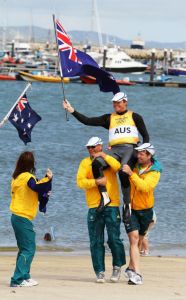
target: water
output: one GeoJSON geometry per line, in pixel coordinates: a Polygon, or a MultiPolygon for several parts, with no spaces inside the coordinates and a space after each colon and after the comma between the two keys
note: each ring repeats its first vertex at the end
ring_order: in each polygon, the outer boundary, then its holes
{"type": "MultiPolygon", "coordinates": [[[[11,175],[14,169],[16,160],[21,151],[28,150],[34,151],[37,162],[37,177],[42,177],[45,173],[47,167],[51,168],[54,174],[53,191],[46,215],[39,214],[34,222],[37,235],[37,245],[49,245],[69,248],[75,251],[87,251],[89,245],[86,221],[87,209],[85,202],[84,192],[76,187],[76,173],[80,160],[87,155],[85,144],[90,137],[94,135],[100,136],[107,146],[108,131],[102,128],[85,126],[77,121],[74,117],[70,116],[70,121],[66,122],[64,112],[61,105],[62,95],[60,84],[33,83],[32,90],[27,94],[31,105],[42,117],[42,121],[37,124],[32,133],[32,142],[26,146],[19,139],[15,129],[8,121],[0,131],[1,146],[0,159],[0,246],[16,246],[15,240],[10,222],[10,211],[9,213],[11,175]],[[43,239],[45,233],[50,231],[52,226],[55,240],[47,244],[43,239]]],[[[186,104],[186,90],[177,88],[164,88],[141,86],[120,87],[128,93],[129,103],[129,108],[142,115],[151,137],[151,141],[157,149],[157,156],[163,166],[163,171],[161,180],[155,192],[155,205],[158,221],[150,235],[152,253],[159,254],[168,254],[185,255],[186,245],[186,224],[185,220],[186,206],[185,196],[186,184],[185,176],[186,162],[185,158],[186,144],[184,136],[186,104]]],[[[82,85],[74,83],[65,86],[66,96],[79,111],[90,116],[96,116],[111,112],[112,106],[110,101],[112,93],[100,93],[98,87],[93,85],[82,85]]],[[[25,82],[0,82],[0,119],[2,119],[25,86],[25,82]]],[[[127,246],[128,240],[122,224],[122,238],[127,246]]]]}

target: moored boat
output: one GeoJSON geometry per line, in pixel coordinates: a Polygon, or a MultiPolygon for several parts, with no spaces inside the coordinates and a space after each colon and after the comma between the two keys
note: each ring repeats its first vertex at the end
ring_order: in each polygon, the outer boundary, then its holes
{"type": "Polygon", "coordinates": [[[139,73],[143,72],[147,69],[147,65],[143,64],[140,62],[136,61],[119,48],[117,47],[106,48],[105,60],[102,52],[99,53],[95,52],[87,52],[98,64],[101,68],[103,68],[108,71],[112,72],[123,73],[139,73]]]}
{"type": "MultiPolygon", "coordinates": [[[[82,82],[82,83],[89,84],[96,84],[96,79],[94,77],[88,76],[80,76],[80,78],[82,82]]],[[[133,85],[137,84],[135,82],[131,82],[128,80],[123,79],[119,80],[116,79],[117,84],[120,85],[133,85]]]]}
{"type": "Polygon", "coordinates": [[[16,80],[16,77],[14,75],[4,74],[0,74],[0,80],[16,80]]]}
{"type": "Polygon", "coordinates": [[[182,76],[186,75],[186,67],[169,67],[168,70],[168,75],[177,76],[182,76]]]}
{"type": "Polygon", "coordinates": [[[141,37],[139,33],[138,35],[132,42],[130,47],[132,48],[130,49],[144,49],[145,45],[145,43],[143,39],[141,37]]]}
{"type": "Polygon", "coordinates": [[[58,83],[62,82],[63,79],[64,84],[65,83],[69,83],[70,81],[70,79],[66,77],[64,77],[62,80],[61,77],[60,76],[48,75],[50,74],[46,75],[35,75],[25,72],[20,71],[19,74],[23,80],[33,82],[43,82],[58,83]]]}

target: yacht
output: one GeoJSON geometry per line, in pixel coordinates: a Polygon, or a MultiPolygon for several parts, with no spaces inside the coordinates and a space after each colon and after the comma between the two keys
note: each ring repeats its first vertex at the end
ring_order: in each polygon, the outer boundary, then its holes
{"type": "Polygon", "coordinates": [[[133,40],[130,47],[132,48],[130,49],[144,49],[145,45],[145,43],[143,39],[141,37],[139,33],[138,36],[134,39],[133,40]]]}
{"type": "Polygon", "coordinates": [[[106,58],[104,63],[104,52],[103,50],[99,52],[87,52],[98,64],[101,68],[103,68],[108,71],[122,73],[138,73],[146,71],[147,65],[143,64],[140,62],[136,61],[133,59],[118,47],[112,47],[110,48],[105,48],[106,58]]]}
{"type": "Polygon", "coordinates": [[[181,76],[186,75],[186,54],[184,51],[183,53],[179,53],[175,55],[174,54],[174,59],[172,64],[171,67],[168,67],[168,75],[181,76]]]}

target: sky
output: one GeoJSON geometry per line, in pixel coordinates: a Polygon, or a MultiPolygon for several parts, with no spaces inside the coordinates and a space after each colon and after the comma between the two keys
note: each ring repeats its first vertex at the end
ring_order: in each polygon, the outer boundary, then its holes
{"type": "Polygon", "coordinates": [[[146,41],[173,42],[181,42],[186,41],[186,35],[184,34],[186,26],[186,0],[178,0],[174,1],[166,0],[96,0],[99,17],[96,23],[95,13],[93,13],[93,0],[6,0],[0,0],[0,26],[16,26],[33,25],[46,28],[53,28],[52,14],[59,18],[63,26],[67,32],[71,30],[92,30],[97,31],[97,24],[100,24],[101,32],[114,35],[124,39],[131,40],[140,35],[146,41]]]}

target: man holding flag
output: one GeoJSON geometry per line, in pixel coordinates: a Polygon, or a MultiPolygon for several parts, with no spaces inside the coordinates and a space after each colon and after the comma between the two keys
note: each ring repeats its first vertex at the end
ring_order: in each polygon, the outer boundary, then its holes
{"type": "MultiPolygon", "coordinates": [[[[139,141],[139,137],[138,134],[140,133],[143,139],[143,143],[149,142],[149,137],[143,118],[139,115],[131,111],[127,110],[128,99],[126,94],[120,91],[119,87],[113,77],[109,73],[102,70],[100,68],[94,60],[87,54],[73,48],[71,41],[61,24],[55,20],[56,38],[60,63],[61,74],[64,76],[68,76],[87,75],[95,77],[101,91],[106,92],[113,92],[114,96],[112,100],[113,104],[114,112],[97,117],[90,118],[83,115],[74,109],[66,99],[64,99],[63,104],[64,109],[73,115],[77,120],[86,125],[93,126],[100,126],[109,130],[109,144],[111,148],[110,154],[120,161],[122,165],[127,164],[132,168],[135,164],[134,153],[134,149],[139,141]]],[[[124,205],[123,217],[125,224],[129,221],[131,212],[130,207],[130,186],[128,174],[124,173],[121,168],[119,173],[123,195],[124,205]]],[[[100,177],[102,177],[103,169],[106,168],[105,163],[101,158],[96,158],[92,165],[94,173],[100,170],[100,177]]],[[[106,191],[103,187],[99,189],[101,196],[100,209],[103,209],[111,200],[104,197],[106,191]]]]}
{"type": "MultiPolygon", "coordinates": [[[[122,165],[128,164],[132,168],[134,167],[136,160],[134,153],[134,149],[139,141],[139,137],[138,134],[140,133],[143,139],[143,143],[149,142],[149,136],[144,122],[142,117],[138,114],[127,109],[128,101],[127,95],[122,92],[118,92],[112,99],[113,104],[114,112],[97,117],[90,118],[80,113],[73,108],[68,101],[64,101],[63,104],[64,108],[76,118],[77,120],[86,125],[93,126],[100,126],[105,128],[109,130],[109,145],[112,149],[108,153],[120,161],[122,165]]],[[[124,202],[123,221],[128,224],[130,217],[130,184],[128,175],[120,169],[119,174],[124,202]]],[[[106,167],[104,162],[100,157],[94,160],[92,165],[93,169],[93,173],[95,168],[100,168],[100,177],[102,177],[102,170],[106,167]]],[[[101,206],[104,206],[104,203],[100,203],[101,206]]]]}

